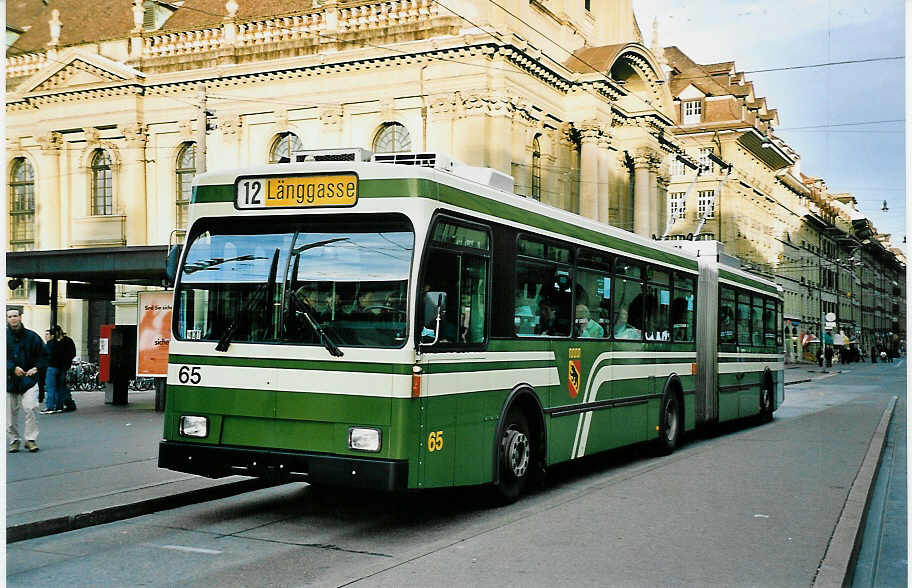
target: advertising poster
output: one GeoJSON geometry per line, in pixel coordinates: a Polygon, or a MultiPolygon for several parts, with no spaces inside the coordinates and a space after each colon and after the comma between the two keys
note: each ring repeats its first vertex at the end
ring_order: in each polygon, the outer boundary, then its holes
{"type": "Polygon", "coordinates": [[[167,373],[172,311],[172,291],[140,292],[138,301],[137,344],[137,376],[148,377],[156,376],[165,377],[167,373]]]}

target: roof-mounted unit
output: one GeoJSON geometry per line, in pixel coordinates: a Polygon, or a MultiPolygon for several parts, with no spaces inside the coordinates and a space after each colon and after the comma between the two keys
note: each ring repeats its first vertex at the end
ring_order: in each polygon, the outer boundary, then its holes
{"type": "Polygon", "coordinates": [[[698,241],[674,241],[673,246],[698,257],[715,257],[719,264],[740,269],[742,264],[738,258],[729,254],[724,251],[724,245],[720,242],[716,240],[702,240],[698,241]]]}
{"type": "Polygon", "coordinates": [[[483,167],[469,166],[455,160],[445,154],[432,152],[404,152],[400,153],[375,154],[373,158],[374,162],[427,167],[452,174],[456,176],[506,192],[513,193],[514,189],[514,182],[513,177],[491,168],[483,167]]]}
{"type": "Polygon", "coordinates": [[[370,162],[373,155],[371,151],[361,148],[338,148],[334,149],[305,150],[292,153],[292,162],[370,162]]]}
{"type": "Polygon", "coordinates": [[[384,163],[389,163],[401,165],[409,165],[432,168],[442,171],[451,172],[456,163],[448,155],[432,152],[400,152],[394,153],[375,154],[373,157],[373,162],[384,163]]]}

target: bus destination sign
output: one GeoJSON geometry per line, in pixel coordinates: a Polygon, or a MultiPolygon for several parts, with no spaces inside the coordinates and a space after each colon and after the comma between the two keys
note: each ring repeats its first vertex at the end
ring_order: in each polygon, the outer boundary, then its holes
{"type": "Polygon", "coordinates": [[[240,178],[236,185],[235,203],[238,209],[281,208],[302,208],[331,206],[335,207],[356,205],[358,197],[358,177],[354,174],[333,174],[328,175],[277,176],[269,177],[240,178]]]}

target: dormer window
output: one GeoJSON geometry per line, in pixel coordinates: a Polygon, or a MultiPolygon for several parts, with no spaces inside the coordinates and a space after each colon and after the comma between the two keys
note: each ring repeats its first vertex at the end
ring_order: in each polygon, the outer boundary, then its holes
{"type": "Polygon", "coordinates": [[[683,124],[696,124],[702,122],[702,101],[698,100],[690,100],[688,101],[684,101],[682,105],[683,111],[683,124]]]}

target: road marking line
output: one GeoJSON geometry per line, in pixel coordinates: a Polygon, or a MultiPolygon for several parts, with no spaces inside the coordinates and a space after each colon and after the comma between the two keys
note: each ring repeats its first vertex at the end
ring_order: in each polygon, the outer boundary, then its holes
{"type": "Polygon", "coordinates": [[[209,549],[175,545],[158,545],[159,548],[186,552],[208,554],[213,555],[217,555],[222,553],[222,551],[209,549]]]}

